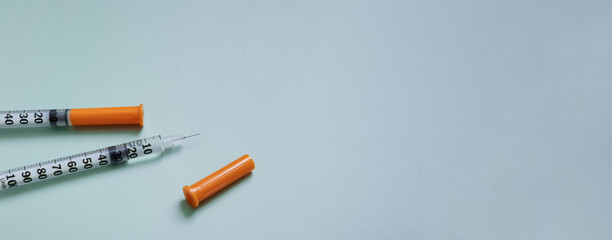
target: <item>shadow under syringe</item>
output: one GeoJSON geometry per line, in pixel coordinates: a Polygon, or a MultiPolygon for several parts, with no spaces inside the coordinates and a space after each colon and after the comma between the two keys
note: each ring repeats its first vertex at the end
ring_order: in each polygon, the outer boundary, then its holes
{"type": "Polygon", "coordinates": [[[0,129],[0,141],[5,140],[9,140],[19,138],[38,137],[36,138],[45,137],[51,137],[69,135],[99,134],[109,135],[120,134],[130,134],[137,135],[142,129],[142,127],[138,125],[101,125],[99,126],[84,126],[62,127],[37,127],[15,128],[0,129]]]}

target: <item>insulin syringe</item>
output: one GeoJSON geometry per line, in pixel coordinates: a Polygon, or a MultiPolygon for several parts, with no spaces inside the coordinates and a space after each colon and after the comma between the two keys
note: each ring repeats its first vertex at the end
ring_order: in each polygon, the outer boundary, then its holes
{"type": "Polygon", "coordinates": [[[46,127],[79,126],[104,125],[138,125],[143,126],[143,119],[144,113],[142,103],[140,106],[122,107],[92,108],[57,109],[35,110],[22,110],[0,111],[0,128],[46,127]]]}
{"type": "Polygon", "coordinates": [[[163,152],[167,149],[172,147],[179,146],[185,138],[192,137],[200,134],[189,135],[191,136],[175,135],[163,137],[160,135],[136,140],[116,145],[46,161],[15,168],[0,172],[0,182],[1,190],[12,188],[32,183],[93,169],[123,162],[132,159],[149,155],[158,154],[163,152]]]}

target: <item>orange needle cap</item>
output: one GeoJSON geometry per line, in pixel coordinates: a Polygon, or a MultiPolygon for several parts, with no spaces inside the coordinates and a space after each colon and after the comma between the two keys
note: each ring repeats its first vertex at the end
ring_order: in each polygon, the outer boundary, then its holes
{"type": "Polygon", "coordinates": [[[236,160],[197,182],[190,186],[183,186],[183,192],[186,200],[194,209],[198,206],[200,201],[205,199],[252,171],[255,167],[253,160],[249,155],[245,154],[245,155],[236,160]]]}
{"type": "Polygon", "coordinates": [[[70,109],[70,122],[72,126],[95,125],[117,125],[138,124],[143,126],[143,106],[141,103],[140,106],[124,107],[95,108],[70,109]]]}

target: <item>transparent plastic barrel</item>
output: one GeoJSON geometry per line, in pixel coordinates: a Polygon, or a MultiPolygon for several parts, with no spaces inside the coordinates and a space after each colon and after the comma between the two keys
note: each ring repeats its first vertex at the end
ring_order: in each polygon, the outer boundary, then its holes
{"type": "Polygon", "coordinates": [[[11,128],[34,127],[43,127],[66,126],[70,126],[69,117],[70,109],[49,109],[45,110],[22,110],[4,111],[0,111],[0,128],[11,128]]]}
{"type": "Polygon", "coordinates": [[[55,178],[115,164],[121,163],[132,159],[164,152],[165,146],[160,135],[152,137],[145,138],[116,145],[81,153],[20,167],[7,170],[0,173],[0,189],[2,190],[55,178]]]}

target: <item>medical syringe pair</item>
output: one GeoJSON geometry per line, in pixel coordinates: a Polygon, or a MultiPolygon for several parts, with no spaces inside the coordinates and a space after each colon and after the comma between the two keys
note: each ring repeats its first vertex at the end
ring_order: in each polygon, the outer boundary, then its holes
{"type": "MultiPolygon", "coordinates": [[[[181,135],[174,135],[162,137],[161,135],[145,138],[84,152],[24,166],[10,169],[0,173],[0,190],[9,189],[31,183],[38,182],[83,171],[125,162],[129,160],[149,155],[162,153],[169,148],[179,146],[187,138],[199,135],[199,133],[187,136],[181,135]]],[[[77,126],[96,125],[123,125],[138,124],[143,127],[144,113],[142,103],[140,106],[128,107],[69,109],[0,111],[0,116],[5,120],[0,124],[0,128],[39,127],[77,126]]],[[[185,186],[183,190],[186,200],[191,206],[196,207],[200,201],[245,175],[254,169],[254,162],[247,154],[214,173],[191,186],[185,186]]]]}

